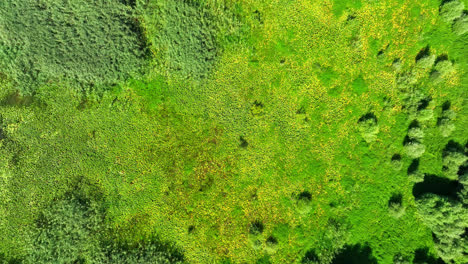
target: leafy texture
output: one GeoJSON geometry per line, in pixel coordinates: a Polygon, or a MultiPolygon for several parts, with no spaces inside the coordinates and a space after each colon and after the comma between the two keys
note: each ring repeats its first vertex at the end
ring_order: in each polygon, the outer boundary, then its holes
{"type": "Polygon", "coordinates": [[[23,1],[1,1],[0,6],[0,72],[5,74],[20,86],[22,92],[31,93],[39,85],[52,80],[69,80],[82,85],[91,86],[105,84],[111,84],[130,75],[143,65],[146,54],[146,44],[139,29],[139,24],[130,8],[116,0],[100,0],[94,1],[76,0],[72,1],[60,0],[27,0],[23,1]]]}

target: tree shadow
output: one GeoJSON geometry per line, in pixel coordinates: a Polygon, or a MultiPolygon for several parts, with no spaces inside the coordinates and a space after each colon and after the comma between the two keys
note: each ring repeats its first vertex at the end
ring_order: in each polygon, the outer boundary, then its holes
{"type": "Polygon", "coordinates": [[[415,251],[415,256],[413,262],[415,264],[445,264],[445,262],[440,259],[441,258],[437,259],[433,256],[429,254],[429,250],[426,246],[426,248],[420,248],[415,251]]]}
{"type": "Polygon", "coordinates": [[[415,58],[415,61],[417,61],[430,55],[430,47],[428,46],[424,47],[426,48],[421,49],[415,58]]]}
{"type": "Polygon", "coordinates": [[[418,183],[414,185],[413,190],[413,194],[416,199],[427,193],[431,193],[439,195],[451,197],[455,199],[457,198],[457,194],[463,187],[458,181],[445,178],[434,175],[425,175],[423,182],[418,183]]]}
{"type": "Polygon", "coordinates": [[[332,262],[332,264],[377,264],[377,260],[372,254],[372,250],[367,244],[361,245],[362,244],[358,244],[351,246],[349,245],[345,246],[344,250],[336,256],[332,262]]]}

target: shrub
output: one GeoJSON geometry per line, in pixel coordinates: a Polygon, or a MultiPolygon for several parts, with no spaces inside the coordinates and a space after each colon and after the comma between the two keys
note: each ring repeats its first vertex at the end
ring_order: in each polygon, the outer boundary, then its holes
{"type": "Polygon", "coordinates": [[[400,194],[395,194],[389,199],[388,206],[389,214],[394,217],[397,218],[401,217],[405,212],[405,208],[402,204],[402,195],[400,194]]]}
{"type": "Polygon", "coordinates": [[[416,62],[416,67],[424,69],[430,69],[434,64],[435,60],[435,56],[433,55],[429,55],[421,58],[416,62]]]}
{"type": "Polygon", "coordinates": [[[408,168],[407,173],[409,180],[415,183],[421,182],[423,181],[425,176],[424,173],[420,172],[419,169],[419,159],[414,159],[408,168]]]}
{"type": "Polygon", "coordinates": [[[393,259],[393,264],[409,264],[411,263],[409,258],[400,254],[396,254],[393,259]]]}
{"type": "Polygon", "coordinates": [[[435,70],[441,74],[441,76],[443,76],[449,73],[454,71],[453,63],[448,60],[440,60],[442,61],[438,61],[434,67],[434,71],[435,70]]]}
{"type": "Polygon", "coordinates": [[[407,134],[410,139],[422,140],[424,136],[424,134],[423,130],[419,127],[413,127],[408,130],[407,134]]]}
{"type": "Polygon", "coordinates": [[[440,132],[443,137],[449,137],[451,134],[456,128],[456,127],[453,121],[449,119],[445,118],[439,118],[437,124],[440,132]]]}
{"type": "Polygon", "coordinates": [[[468,32],[468,16],[465,15],[455,20],[455,21],[452,27],[453,32],[458,35],[462,35],[468,32]]]}
{"type": "Polygon", "coordinates": [[[391,159],[391,164],[394,170],[398,171],[401,170],[402,166],[401,155],[399,154],[394,154],[391,159]]]}
{"type": "Polygon", "coordinates": [[[458,175],[457,174],[461,165],[465,163],[468,159],[468,158],[465,154],[461,152],[451,151],[446,151],[443,155],[443,171],[445,175],[449,178],[455,179],[458,175]]]}
{"type": "Polygon", "coordinates": [[[38,223],[38,227],[33,233],[33,243],[30,249],[30,253],[27,257],[27,261],[31,263],[103,263],[105,255],[99,244],[99,236],[102,231],[101,226],[102,222],[102,218],[95,207],[86,205],[81,201],[74,197],[70,197],[69,199],[61,200],[55,202],[48,208],[43,211],[38,223]]]}
{"type": "Polygon", "coordinates": [[[36,228],[32,233],[33,241],[26,259],[25,263],[126,263],[130,264],[145,263],[165,264],[182,263],[184,257],[171,247],[154,239],[149,239],[133,245],[116,243],[113,239],[108,239],[109,230],[104,223],[104,215],[94,203],[71,194],[66,198],[55,202],[43,211],[36,228]]]}
{"type": "Polygon", "coordinates": [[[450,104],[451,103],[447,102],[443,104],[443,108],[441,116],[438,119],[437,124],[441,133],[443,137],[448,137],[455,129],[456,128],[454,123],[453,120],[455,118],[456,114],[453,110],[450,109],[450,104]]]}
{"type": "Polygon", "coordinates": [[[457,0],[453,0],[455,1],[451,1],[444,3],[440,9],[440,15],[442,19],[448,22],[452,22],[454,20],[458,18],[462,15],[464,7],[463,3],[457,0]]]}
{"type": "Polygon", "coordinates": [[[436,248],[439,255],[444,261],[449,262],[462,263],[457,261],[463,257],[463,241],[462,236],[468,226],[467,218],[468,220],[468,211],[462,204],[455,200],[429,193],[422,196],[417,202],[418,211],[423,221],[432,231],[435,237],[436,248]]]}
{"type": "Polygon", "coordinates": [[[426,147],[421,143],[418,141],[408,141],[404,146],[405,153],[411,158],[418,158],[422,156],[425,151],[426,147]]]}
{"type": "Polygon", "coordinates": [[[370,113],[368,113],[360,118],[358,121],[358,127],[361,134],[361,135],[367,143],[369,143],[375,141],[379,132],[379,127],[377,121],[377,119],[374,114],[370,113]]]}

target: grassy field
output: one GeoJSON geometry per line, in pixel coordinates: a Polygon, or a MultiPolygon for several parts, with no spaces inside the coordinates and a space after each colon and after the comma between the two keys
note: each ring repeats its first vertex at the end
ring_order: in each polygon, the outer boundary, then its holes
{"type": "Polygon", "coordinates": [[[48,0],[0,3],[0,233],[0,262],[49,263],[308,263],[467,263],[468,197],[462,176],[467,174],[468,133],[468,23],[466,16],[467,1],[336,1],[244,0],[98,1],[92,2],[48,0]],[[450,246],[460,243],[455,253],[445,254],[444,243],[421,204],[426,193],[455,198],[460,233],[451,237],[450,246]],[[56,15],[65,9],[77,24],[64,26],[70,20],[56,15]],[[71,228],[53,225],[62,221],[71,228]],[[79,245],[90,245],[79,251],[79,245]]]}

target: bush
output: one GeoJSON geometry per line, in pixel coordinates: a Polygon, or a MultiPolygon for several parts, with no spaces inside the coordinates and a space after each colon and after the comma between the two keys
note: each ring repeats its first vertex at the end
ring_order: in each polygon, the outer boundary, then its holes
{"type": "Polygon", "coordinates": [[[38,223],[37,229],[33,233],[33,243],[30,249],[30,253],[27,257],[27,262],[34,263],[103,263],[105,255],[99,244],[99,237],[103,230],[101,228],[103,219],[95,207],[86,205],[81,201],[74,197],[70,197],[69,199],[61,200],[55,202],[48,208],[43,211],[38,223]]]}
{"type": "Polygon", "coordinates": [[[379,132],[379,127],[377,121],[377,119],[374,114],[370,113],[368,113],[360,118],[358,121],[358,128],[361,134],[361,135],[367,143],[369,143],[375,141],[379,132]]]}
{"type": "Polygon", "coordinates": [[[422,196],[417,202],[418,211],[424,223],[430,228],[434,235],[437,252],[442,259],[448,263],[450,262],[460,263],[463,258],[463,253],[464,249],[462,244],[463,240],[462,236],[468,226],[467,218],[468,220],[468,211],[462,204],[455,200],[429,193],[422,196]]]}
{"type": "Polygon", "coordinates": [[[456,127],[453,121],[449,119],[445,118],[440,118],[438,121],[438,127],[440,132],[443,137],[449,137],[451,134],[456,128],[456,127]]]}
{"type": "Polygon", "coordinates": [[[103,214],[95,204],[74,195],[71,195],[65,199],[56,201],[43,211],[38,221],[37,228],[32,232],[33,241],[26,259],[25,263],[126,263],[130,264],[144,263],[169,264],[182,263],[184,257],[168,245],[161,243],[155,239],[151,239],[132,245],[115,243],[113,239],[108,239],[110,230],[105,226],[103,214]]]}
{"type": "Polygon", "coordinates": [[[458,177],[458,173],[460,166],[464,164],[468,159],[468,158],[464,153],[452,151],[446,151],[443,156],[443,171],[447,178],[455,179],[458,177]]]}
{"type": "Polygon", "coordinates": [[[393,264],[409,264],[411,263],[409,257],[406,257],[400,254],[396,254],[393,259],[393,264]]]}
{"type": "Polygon", "coordinates": [[[437,124],[441,133],[443,137],[448,137],[455,129],[456,128],[454,124],[453,119],[455,118],[456,114],[453,110],[450,109],[450,104],[451,103],[447,102],[441,107],[443,108],[441,116],[438,119],[437,124]]]}
{"type": "Polygon", "coordinates": [[[389,214],[394,217],[397,218],[401,217],[405,212],[405,208],[402,204],[402,195],[400,194],[394,194],[390,199],[388,203],[388,206],[389,214]]]}
{"type": "Polygon", "coordinates": [[[416,67],[424,69],[430,69],[434,64],[435,60],[435,56],[434,55],[430,55],[423,57],[416,61],[416,67]]]}
{"type": "Polygon", "coordinates": [[[419,127],[413,127],[408,130],[407,134],[410,139],[422,140],[424,138],[424,134],[423,130],[419,127]]]}
{"type": "Polygon", "coordinates": [[[442,19],[448,22],[452,22],[454,20],[458,18],[463,14],[464,4],[457,0],[453,0],[455,1],[451,1],[444,3],[440,9],[440,15],[442,19]]]}
{"type": "Polygon", "coordinates": [[[402,166],[401,155],[399,154],[394,154],[391,159],[391,164],[394,170],[398,171],[401,170],[402,166]]]}
{"type": "Polygon", "coordinates": [[[455,20],[455,21],[452,27],[454,33],[458,35],[462,35],[468,32],[468,16],[465,15],[455,20]]]}
{"type": "Polygon", "coordinates": [[[418,141],[408,141],[404,146],[405,153],[411,158],[418,158],[422,156],[425,151],[426,147],[421,143],[418,141]]]}

